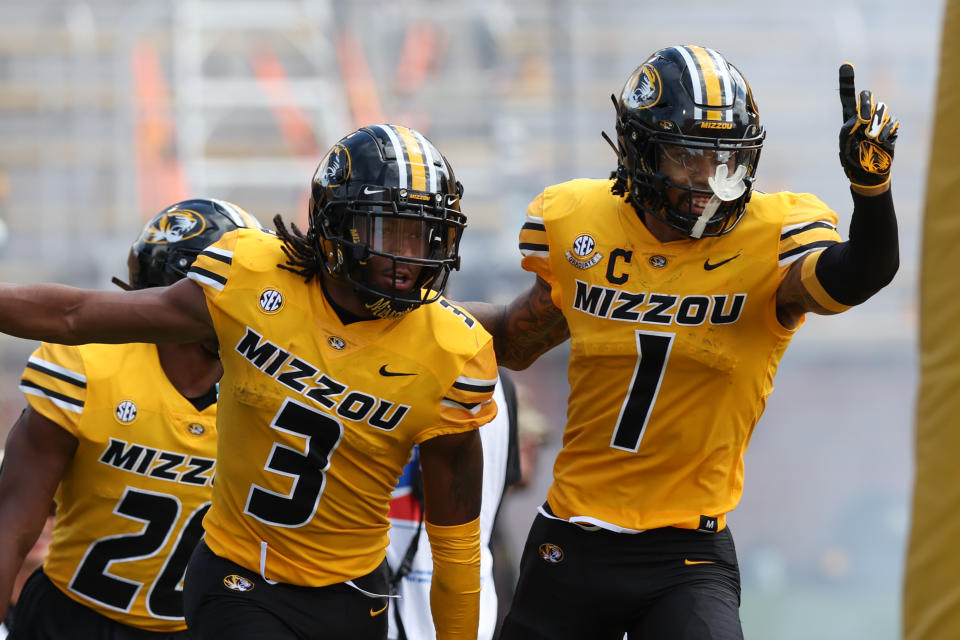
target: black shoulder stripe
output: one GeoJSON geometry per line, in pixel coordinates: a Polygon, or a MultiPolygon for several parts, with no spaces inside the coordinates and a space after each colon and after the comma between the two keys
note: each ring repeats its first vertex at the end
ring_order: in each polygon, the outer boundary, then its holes
{"type": "Polygon", "coordinates": [[[200,253],[201,256],[205,256],[222,262],[231,266],[232,262],[232,257],[209,251],[205,250],[200,253]]]}
{"type": "Polygon", "coordinates": [[[225,285],[228,279],[208,270],[196,266],[192,266],[189,272],[192,272],[224,285],[225,285]]]}
{"type": "Polygon", "coordinates": [[[44,374],[71,384],[81,388],[86,388],[86,382],[48,368],[30,361],[27,362],[26,367],[40,372],[44,374]]]}
{"type": "Polygon", "coordinates": [[[63,394],[46,388],[24,379],[21,379],[21,387],[26,387],[40,391],[43,395],[81,408],[84,406],[84,402],[63,394]]]}
{"type": "Polygon", "coordinates": [[[824,240],[822,241],[812,242],[792,249],[784,252],[779,255],[779,260],[782,260],[804,252],[823,247],[828,247],[838,243],[834,240],[824,240]]]}
{"type": "Polygon", "coordinates": [[[550,246],[546,244],[526,243],[522,242],[518,244],[521,251],[548,251],[550,246]]]}
{"type": "Polygon", "coordinates": [[[835,230],[835,226],[829,223],[822,221],[818,221],[808,225],[788,231],[780,236],[781,241],[789,237],[817,228],[823,228],[835,230]]]}
{"type": "Polygon", "coordinates": [[[523,224],[521,228],[527,230],[545,231],[545,225],[542,223],[530,222],[528,221],[523,224]]]}

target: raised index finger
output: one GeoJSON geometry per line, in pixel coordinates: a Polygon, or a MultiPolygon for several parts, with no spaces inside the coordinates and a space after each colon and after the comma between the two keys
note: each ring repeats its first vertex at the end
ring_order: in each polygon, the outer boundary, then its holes
{"type": "Polygon", "coordinates": [[[854,78],[854,66],[850,63],[843,63],[839,69],[839,91],[842,108],[843,120],[845,122],[856,115],[857,102],[856,98],[854,78]]]}

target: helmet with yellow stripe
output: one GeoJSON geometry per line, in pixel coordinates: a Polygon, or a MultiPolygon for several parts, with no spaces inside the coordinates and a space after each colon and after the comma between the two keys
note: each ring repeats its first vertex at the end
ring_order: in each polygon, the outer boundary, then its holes
{"type": "Polygon", "coordinates": [[[330,149],[313,176],[309,214],[310,230],[309,235],[322,258],[325,270],[332,278],[350,284],[364,306],[377,317],[398,317],[418,306],[438,299],[452,270],[459,269],[459,244],[467,218],[459,211],[462,188],[446,158],[418,131],[399,125],[382,124],[362,128],[343,138],[330,149]]]}
{"type": "Polygon", "coordinates": [[[641,216],[652,215],[684,234],[695,238],[720,235],[731,230],[742,216],[750,194],[765,133],[761,124],[750,86],[740,72],[719,53],[711,49],[693,45],[667,47],[656,52],[634,71],[625,84],[619,99],[614,97],[617,113],[616,125],[619,162],[614,192],[625,196],[641,216]]]}

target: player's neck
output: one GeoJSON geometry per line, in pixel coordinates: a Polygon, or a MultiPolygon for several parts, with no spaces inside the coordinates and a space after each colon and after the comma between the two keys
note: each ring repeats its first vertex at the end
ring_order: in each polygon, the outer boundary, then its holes
{"type": "Polygon", "coordinates": [[[218,382],[223,372],[221,361],[207,348],[198,343],[188,344],[158,344],[157,348],[161,367],[173,386],[186,398],[196,398],[205,394],[218,382]]]}
{"type": "Polygon", "coordinates": [[[338,316],[343,324],[366,320],[377,319],[362,303],[357,296],[352,285],[334,279],[323,273],[322,290],[327,300],[338,316]]]}
{"type": "Polygon", "coordinates": [[[687,239],[688,236],[668,225],[658,218],[648,213],[644,212],[641,219],[648,230],[658,241],[664,243],[687,239]]]}

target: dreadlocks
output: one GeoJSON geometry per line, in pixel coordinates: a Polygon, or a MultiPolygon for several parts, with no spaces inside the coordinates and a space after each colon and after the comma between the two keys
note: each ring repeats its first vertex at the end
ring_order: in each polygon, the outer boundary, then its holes
{"type": "Polygon", "coordinates": [[[301,276],[308,284],[324,270],[323,261],[316,248],[316,232],[312,228],[304,235],[294,223],[290,223],[289,228],[278,213],[273,219],[277,235],[282,242],[281,248],[287,259],[285,263],[276,265],[282,269],[287,270],[301,276]]]}

